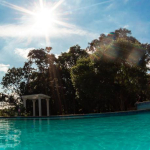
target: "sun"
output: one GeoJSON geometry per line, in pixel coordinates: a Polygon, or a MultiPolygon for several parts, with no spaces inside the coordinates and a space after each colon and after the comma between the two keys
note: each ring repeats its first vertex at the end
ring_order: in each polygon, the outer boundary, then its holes
{"type": "Polygon", "coordinates": [[[72,29],[76,28],[71,24],[67,22],[64,22],[69,19],[65,17],[67,16],[67,14],[63,9],[61,6],[63,4],[64,0],[57,0],[57,2],[50,2],[43,0],[37,0],[40,2],[37,2],[29,9],[15,5],[5,1],[2,2],[4,5],[10,8],[18,11],[21,12],[22,16],[20,19],[21,19],[21,23],[24,23],[23,28],[27,29],[26,30],[22,32],[27,32],[28,36],[28,40],[29,42],[31,41],[33,37],[45,37],[45,41],[47,46],[50,46],[50,37],[55,36],[53,35],[58,34],[58,31],[61,31],[66,32],[67,29],[72,29]],[[57,8],[61,7],[60,9],[57,8]]]}
{"type": "Polygon", "coordinates": [[[35,13],[34,18],[35,23],[35,27],[40,29],[42,30],[46,30],[44,31],[52,29],[54,26],[54,24],[57,19],[57,18],[54,12],[48,9],[44,8],[43,9],[35,13]]]}

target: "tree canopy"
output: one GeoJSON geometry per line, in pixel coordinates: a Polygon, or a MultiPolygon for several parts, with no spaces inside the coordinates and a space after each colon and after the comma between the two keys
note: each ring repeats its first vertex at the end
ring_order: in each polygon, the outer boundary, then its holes
{"type": "Polygon", "coordinates": [[[19,95],[30,94],[37,94],[42,93],[51,96],[50,105],[51,114],[60,114],[83,113],[103,112],[110,111],[121,111],[131,109],[133,109],[135,102],[149,99],[149,77],[148,73],[149,69],[148,66],[150,58],[150,45],[141,43],[131,35],[131,31],[126,29],[121,28],[106,35],[102,33],[99,38],[90,42],[86,49],[81,49],[80,45],[71,46],[68,52],[61,53],[57,59],[51,52],[52,47],[47,47],[44,49],[34,49],[29,52],[27,60],[22,68],[13,68],[9,69],[3,78],[2,82],[3,88],[19,95]]]}

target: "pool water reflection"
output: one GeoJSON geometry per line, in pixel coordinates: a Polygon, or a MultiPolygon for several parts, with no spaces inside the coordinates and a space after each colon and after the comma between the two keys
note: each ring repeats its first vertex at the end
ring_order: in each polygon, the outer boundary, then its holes
{"type": "Polygon", "coordinates": [[[150,113],[145,113],[141,114],[132,115],[124,116],[105,117],[97,118],[75,119],[58,120],[40,119],[0,119],[0,149],[11,150],[39,150],[37,149],[46,150],[90,150],[121,150],[119,149],[126,150],[135,150],[133,149],[142,150],[146,150],[150,149],[150,113]]]}

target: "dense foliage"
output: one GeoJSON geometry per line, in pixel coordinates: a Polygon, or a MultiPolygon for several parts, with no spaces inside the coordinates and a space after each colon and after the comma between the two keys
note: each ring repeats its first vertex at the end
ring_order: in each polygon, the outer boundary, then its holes
{"type": "MultiPolygon", "coordinates": [[[[27,94],[38,94],[42,93],[51,96],[50,105],[51,114],[60,114],[83,113],[103,112],[110,111],[121,111],[131,109],[133,109],[135,102],[149,99],[148,90],[149,92],[148,68],[150,48],[150,44],[142,44],[135,38],[131,36],[131,31],[124,29],[120,29],[107,35],[101,34],[99,38],[92,41],[86,49],[81,49],[79,45],[76,45],[70,48],[68,52],[61,53],[61,55],[57,58],[50,52],[52,48],[47,46],[45,49],[34,49],[29,52],[27,61],[22,68],[10,68],[3,78],[2,83],[3,87],[9,91],[9,92],[16,93],[21,96],[27,94]]],[[[32,111],[32,103],[28,102],[28,110],[32,111]]],[[[46,107],[43,100],[42,107],[46,107]]],[[[46,115],[46,112],[42,113],[46,115]]]]}

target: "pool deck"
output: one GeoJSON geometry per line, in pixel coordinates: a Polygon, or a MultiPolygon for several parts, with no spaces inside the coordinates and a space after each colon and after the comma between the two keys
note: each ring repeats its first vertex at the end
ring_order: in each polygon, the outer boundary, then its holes
{"type": "Polygon", "coordinates": [[[62,119],[76,119],[91,118],[107,117],[114,116],[118,116],[131,115],[135,115],[141,113],[145,113],[150,112],[150,109],[145,109],[147,110],[136,110],[126,111],[114,112],[100,113],[84,114],[77,114],[61,115],[57,115],[47,116],[49,117],[45,116],[40,117],[38,116],[34,116],[36,117],[30,116],[26,117],[22,116],[10,117],[5,117],[1,116],[0,119],[49,119],[53,120],[62,119]]]}

